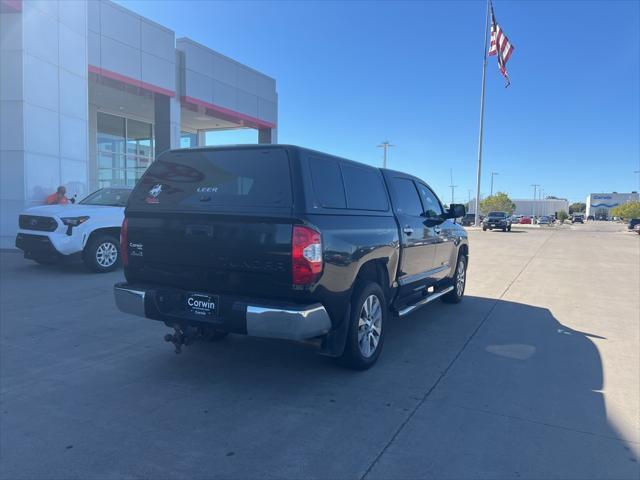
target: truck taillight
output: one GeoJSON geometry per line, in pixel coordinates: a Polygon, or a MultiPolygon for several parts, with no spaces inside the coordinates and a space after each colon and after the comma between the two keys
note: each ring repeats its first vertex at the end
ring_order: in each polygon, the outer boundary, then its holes
{"type": "Polygon", "coordinates": [[[294,226],[292,236],[292,277],[294,285],[308,285],[316,281],[322,272],[323,266],[321,237],[320,233],[310,228],[302,226],[294,226]]]}
{"type": "Polygon", "coordinates": [[[124,218],[121,228],[120,235],[120,253],[123,266],[128,266],[128,219],[124,218]]]}

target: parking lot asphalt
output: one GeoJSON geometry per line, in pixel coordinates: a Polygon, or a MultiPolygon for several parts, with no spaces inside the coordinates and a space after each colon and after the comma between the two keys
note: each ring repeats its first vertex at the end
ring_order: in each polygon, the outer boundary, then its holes
{"type": "Polygon", "coordinates": [[[112,285],[123,277],[121,270],[105,275],[87,273],[82,265],[41,267],[12,252],[0,253],[0,477],[4,479],[219,478],[639,478],[640,466],[640,237],[618,224],[591,222],[584,225],[515,230],[511,233],[470,231],[470,264],[466,299],[456,306],[437,302],[388,325],[384,351],[376,367],[366,372],[347,371],[302,345],[233,336],[217,343],[190,345],[177,357],[161,337],[168,330],[160,323],[119,313],[113,304],[112,285]]]}

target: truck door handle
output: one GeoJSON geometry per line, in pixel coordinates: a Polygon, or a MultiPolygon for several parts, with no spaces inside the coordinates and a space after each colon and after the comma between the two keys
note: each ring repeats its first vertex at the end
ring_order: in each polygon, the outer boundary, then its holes
{"type": "Polygon", "coordinates": [[[403,232],[408,235],[410,235],[415,231],[410,226],[406,226],[403,228],[403,232]]]}

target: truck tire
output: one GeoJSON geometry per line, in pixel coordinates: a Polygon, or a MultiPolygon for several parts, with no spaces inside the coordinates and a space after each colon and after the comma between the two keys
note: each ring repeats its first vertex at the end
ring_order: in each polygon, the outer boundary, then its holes
{"type": "Polygon", "coordinates": [[[105,234],[92,237],[83,252],[83,259],[86,266],[91,270],[98,273],[103,273],[111,271],[117,268],[120,263],[120,259],[119,240],[112,236],[105,234]]]}
{"type": "Polygon", "coordinates": [[[459,253],[456,268],[452,280],[454,289],[452,291],[442,296],[441,300],[446,303],[458,303],[463,299],[466,283],[467,261],[467,257],[464,253],[459,253]]]}
{"type": "Polygon", "coordinates": [[[507,227],[503,227],[502,230],[504,232],[508,231],[507,230],[507,227]]]}
{"type": "Polygon", "coordinates": [[[356,370],[366,370],[375,364],[381,352],[384,340],[385,325],[388,317],[388,310],[383,290],[376,282],[363,282],[357,284],[352,297],[351,307],[349,317],[345,320],[349,322],[345,349],[338,361],[348,368],[356,370]]]}
{"type": "Polygon", "coordinates": [[[487,229],[487,227],[483,226],[482,229],[482,231],[486,231],[487,229]]]}

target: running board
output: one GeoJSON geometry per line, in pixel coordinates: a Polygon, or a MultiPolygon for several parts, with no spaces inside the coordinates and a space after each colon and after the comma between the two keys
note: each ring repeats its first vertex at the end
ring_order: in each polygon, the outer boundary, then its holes
{"type": "Polygon", "coordinates": [[[404,308],[398,311],[398,315],[401,317],[406,315],[437,299],[453,290],[454,288],[453,286],[449,286],[441,291],[430,295],[424,298],[415,304],[404,308]]]}

